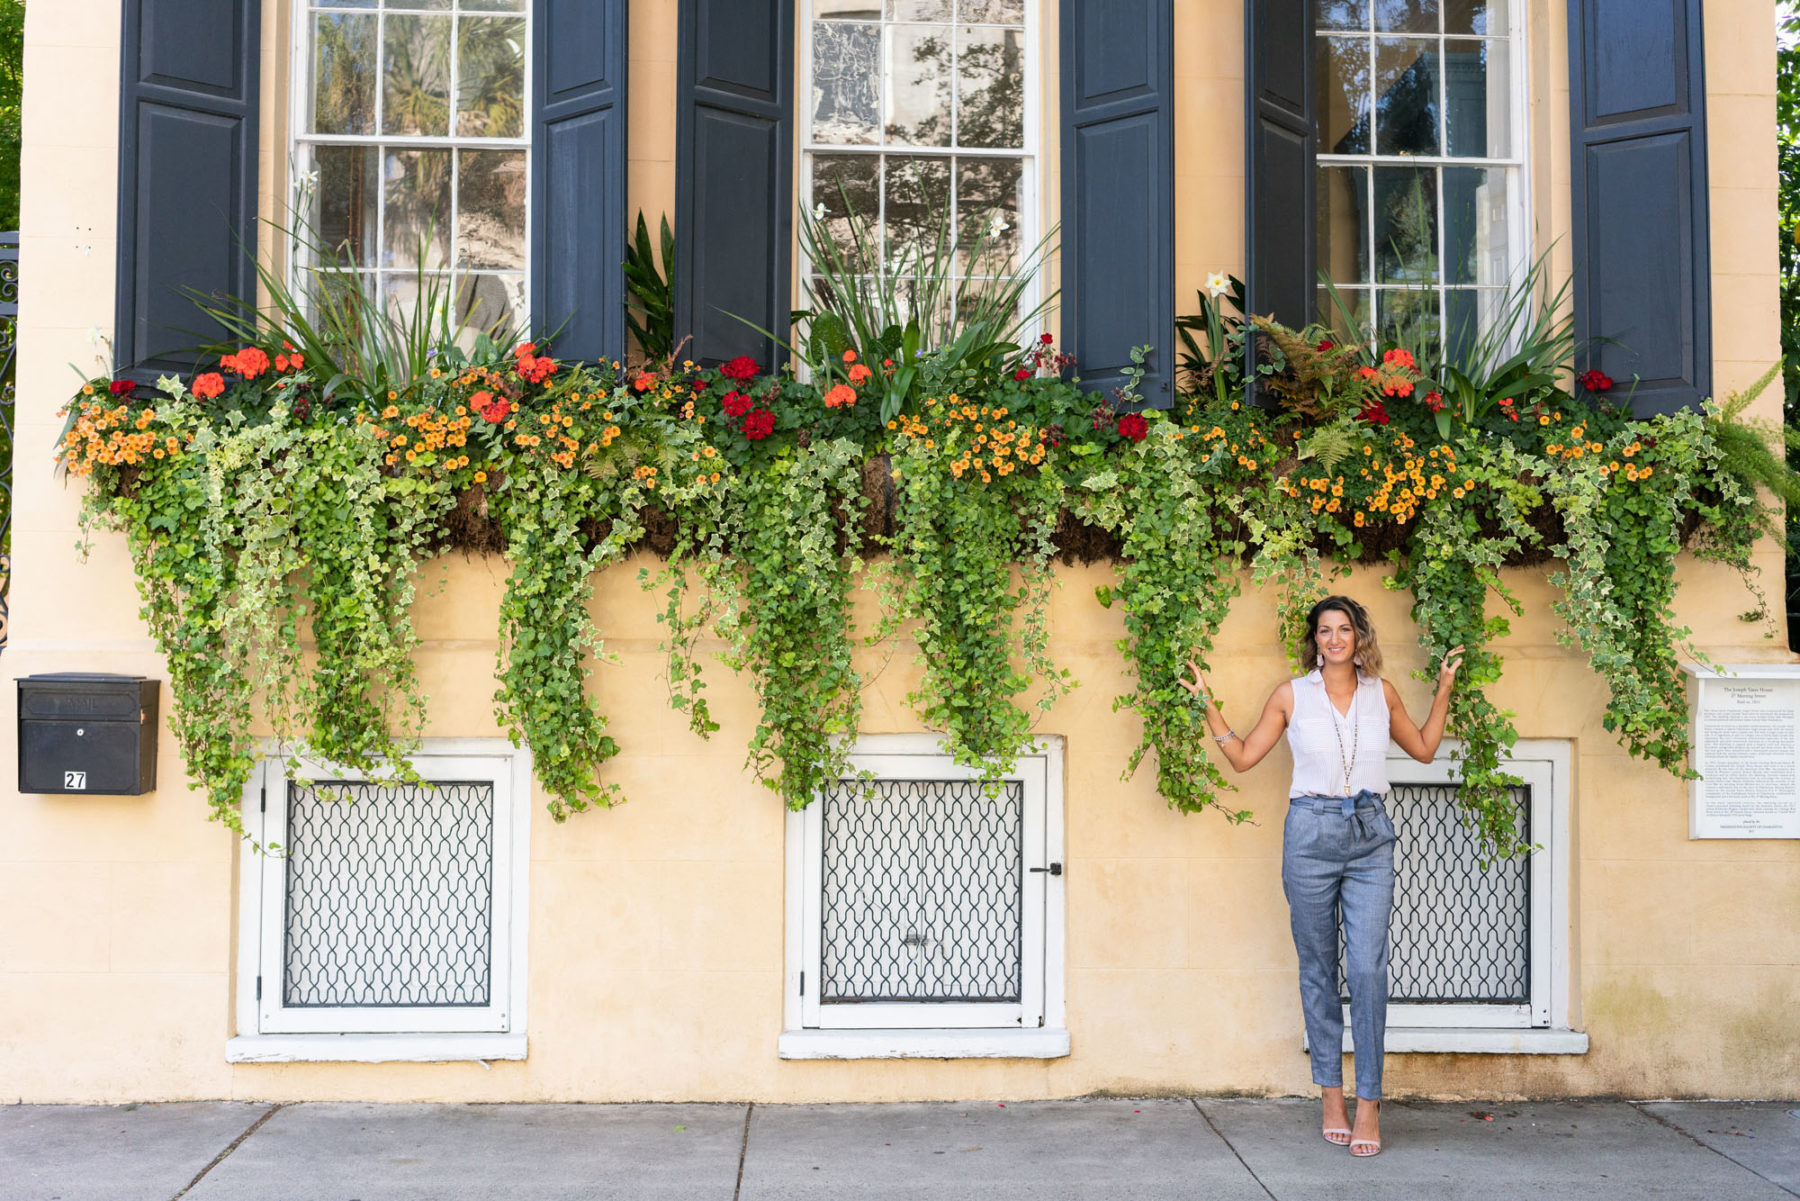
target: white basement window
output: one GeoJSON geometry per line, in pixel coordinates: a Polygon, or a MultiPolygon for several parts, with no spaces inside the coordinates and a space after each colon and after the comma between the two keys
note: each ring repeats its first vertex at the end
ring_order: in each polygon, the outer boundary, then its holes
{"type": "Polygon", "coordinates": [[[281,758],[264,760],[246,791],[245,825],[266,854],[246,845],[243,853],[237,1036],[227,1044],[229,1061],[494,1059],[525,1057],[525,899],[530,783],[529,756],[500,740],[432,740],[411,761],[428,786],[379,782],[314,763],[293,774],[281,758]]]}
{"type": "MultiPolygon", "coordinates": [[[[1523,783],[1514,789],[1520,837],[1539,848],[1528,856],[1481,865],[1481,842],[1461,818],[1447,742],[1443,758],[1427,766],[1397,753],[1387,761],[1391,788],[1387,807],[1396,829],[1396,898],[1390,933],[1390,987],[1386,1049],[1390,1052],[1584,1053],[1588,1036],[1569,1028],[1570,959],[1569,818],[1570,761],[1568,743],[1550,740],[1520,740],[1505,767],[1523,783]]],[[[1352,1050],[1346,994],[1344,1050],[1352,1050]]]]}
{"type": "Polygon", "coordinates": [[[939,750],[932,735],[865,736],[851,762],[874,777],[870,784],[845,779],[787,821],[787,1028],[779,1041],[782,1058],[987,1057],[1052,1057],[1068,1054],[1062,987],[1063,907],[1060,744],[1047,742],[1021,760],[994,794],[939,750]]]}

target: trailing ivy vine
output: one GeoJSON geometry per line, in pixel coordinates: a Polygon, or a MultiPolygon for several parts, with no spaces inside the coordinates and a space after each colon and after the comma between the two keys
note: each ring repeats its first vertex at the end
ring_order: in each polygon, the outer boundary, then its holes
{"type": "Polygon", "coordinates": [[[764,471],[745,478],[736,498],[741,506],[731,555],[711,577],[729,596],[715,627],[732,645],[724,661],[735,670],[750,670],[761,701],[761,717],[747,748],[750,767],[793,808],[800,808],[849,771],[847,758],[860,724],[862,680],[853,665],[851,592],[861,572],[861,445],[847,438],[810,444],[764,471]]]}
{"type": "Polygon", "coordinates": [[[1451,694],[1448,726],[1460,741],[1453,755],[1460,774],[1459,800],[1489,846],[1505,857],[1522,849],[1518,824],[1519,810],[1508,791],[1520,781],[1503,770],[1502,758],[1518,740],[1512,712],[1498,708],[1487,697],[1486,688],[1499,680],[1504,661],[1491,645],[1510,631],[1507,617],[1486,612],[1491,591],[1514,616],[1523,611],[1499,571],[1506,560],[1535,538],[1521,514],[1536,504],[1535,493],[1510,472],[1513,455],[1490,460],[1467,454],[1449,470],[1461,476],[1451,495],[1424,509],[1403,570],[1394,580],[1395,587],[1410,587],[1414,597],[1413,615],[1428,662],[1415,678],[1434,681],[1446,653],[1455,646],[1465,647],[1457,688],[1451,694]]]}
{"type": "Polygon", "coordinates": [[[1048,710],[1073,684],[1070,674],[1049,661],[1047,615],[1053,536],[1064,497],[1061,476],[1041,468],[1050,452],[1038,430],[1020,424],[1007,406],[975,402],[952,393],[941,401],[927,399],[923,416],[897,422],[893,472],[898,490],[894,550],[905,574],[904,611],[917,618],[916,636],[924,679],[909,700],[928,727],[944,731],[944,746],[956,762],[982,769],[988,778],[999,778],[1032,743],[1035,718],[1014,699],[1038,685],[1037,709],[1048,710]]]}
{"type": "MultiPolygon", "coordinates": [[[[1231,511],[1216,504],[1218,483],[1225,472],[1223,443],[1212,454],[1178,427],[1159,421],[1145,439],[1121,458],[1119,466],[1083,480],[1084,515],[1123,536],[1116,584],[1100,589],[1102,605],[1122,604],[1126,636],[1118,642],[1136,682],[1133,688],[1115,699],[1114,708],[1132,708],[1144,723],[1140,742],[1127,759],[1124,776],[1134,775],[1146,754],[1155,753],[1159,792],[1172,807],[1189,813],[1220,804],[1219,794],[1232,788],[1208,752],[1209,734],[1188,693],[1177,684],[1191,657],[1205,667],[1217,631],[1238,591],[1236,565],[1247,546],[1230,529],[1231,511]]],[[[1248,819],[1249,811],[1225,810],[1234,821],[1248,819]]]]}

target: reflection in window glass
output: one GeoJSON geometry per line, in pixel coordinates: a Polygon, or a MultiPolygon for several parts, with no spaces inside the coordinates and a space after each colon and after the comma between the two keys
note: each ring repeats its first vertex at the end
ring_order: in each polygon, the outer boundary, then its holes
{"type": "MultiPolygon", "coordinates": [[[[1317,263],[1361,323],[1390,333],[1412,325],[1413,336],[1442,340],[1453,351],[1473,338],[1521,264],[1525,247],[1521,162],[1511,119],[1516,90],[1513,12],[1506,0],[1312,0],[1316,34],[1318,152],[1317,263]]],[[[1344,319],[1321,288],[1320,318],[1342,329],[1344,319]]]]}
{"type": "Polygon", "coordinates": [[[852,255],[852,214],[877,242],[868,254],[891,272],[931,251],[947,214],[956,239],[958,271],[971,270],[970,247],[983,244],[982,269],[990,273],[1016,267],[1031,244],[1033,160],[1027,149],[1027,98],[1031,84],[1024,0],[811,0],[801,26],[806,31],[805,200],[844,253],[852,255]]]}
{"type": "Polygon", "coordinates": [[[403,316],[419,303],[421,271],[434,278],[428,288],[450,299],[453,320],[466,319],[477,329],[497,322],[521,326],[526,322],[528,141],[525,116],[529,7],[525,0],[316,0],[306,11],[310,74],[304,81],[306,118],[293,139],[299,216],[361,286],[403,316]]]}

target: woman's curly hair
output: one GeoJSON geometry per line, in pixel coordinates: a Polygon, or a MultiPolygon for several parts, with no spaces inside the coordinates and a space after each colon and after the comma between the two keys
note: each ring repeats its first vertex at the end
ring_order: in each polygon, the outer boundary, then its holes
{"type": "Polygon", "coordinates": [[[1374,678],[1380,678],[1382,666],[1382,654],[1375,630],[1366,610],[1359,602],[1346,596],[1332,595],[1319,601],[1307,612],[1305,633],[1299,648],[1299,659],[1303,670],[1309,673],[1319,666],[1317,635],[1320,620],[1325,612],[1340,611],[1350,620],[1355,638],[1355,662],[1361,674],[1374,678]]]}

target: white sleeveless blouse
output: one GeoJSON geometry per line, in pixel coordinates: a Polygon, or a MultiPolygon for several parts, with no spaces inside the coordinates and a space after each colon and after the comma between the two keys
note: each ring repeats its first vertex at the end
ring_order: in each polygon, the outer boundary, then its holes
{"type": "Polygon", "coordinates": [[[1307,796],[1346,797],[1364,790],[1385,795],[1390,789],[1385,765],[1390,741],[1390,716],[1381,679],[1358,674],[1358,684],[1349,714],[1340,714],[1330,701],[1318,669],[1292,681],[1295,708],[1287,730],[1295,767],[1289,797],[1307,796]],[[1348,780],[1345,776],[1344,757],[1351,754],[1355,747],[1348,780]]]}

